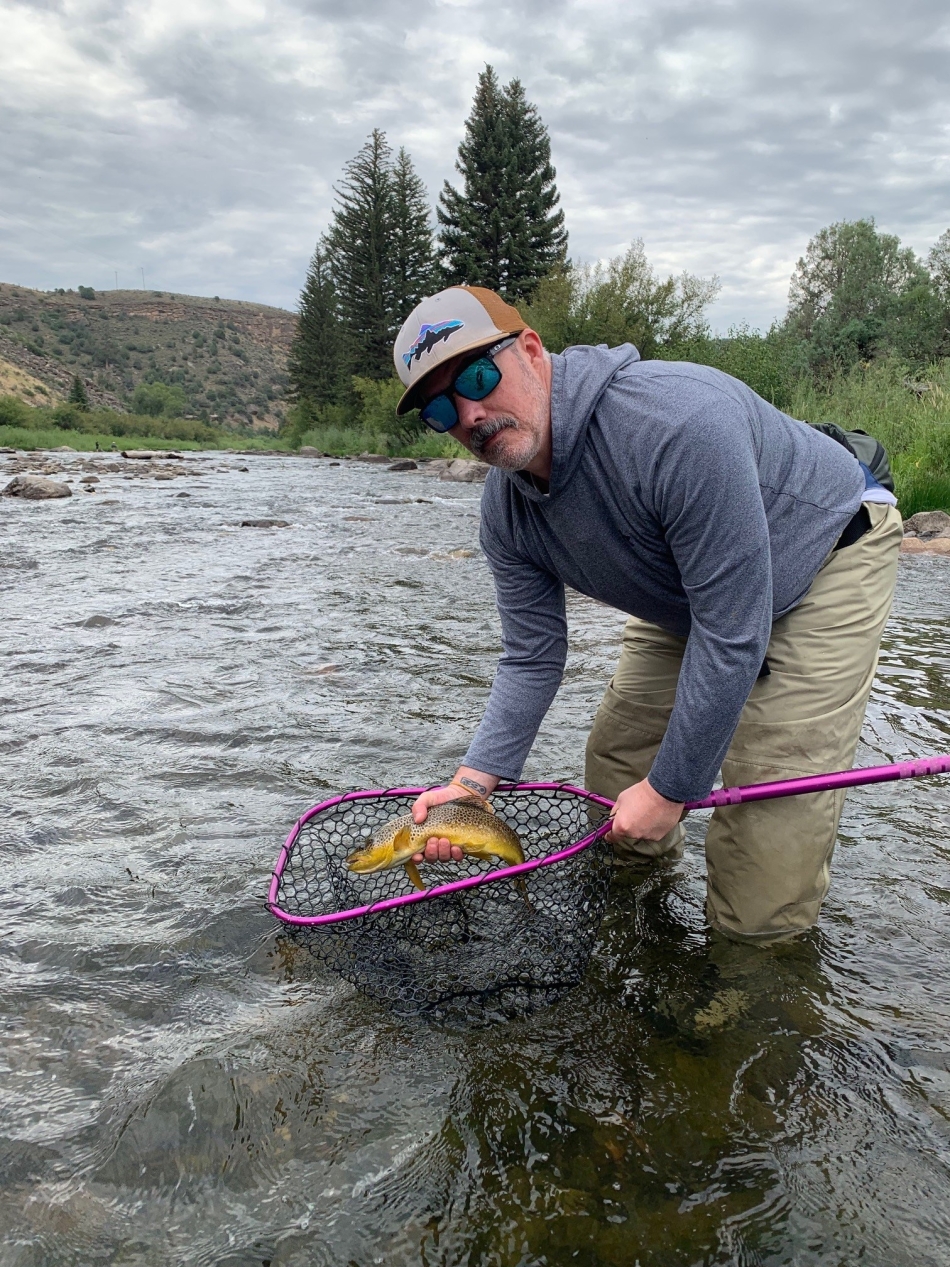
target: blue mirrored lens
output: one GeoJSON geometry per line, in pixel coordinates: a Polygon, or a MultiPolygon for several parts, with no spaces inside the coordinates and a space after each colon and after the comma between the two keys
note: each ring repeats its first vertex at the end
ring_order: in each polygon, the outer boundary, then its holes
{"type": "Polygon", "coordinates": [[[482,399],[492,392],[501,380],[501,372],[487,355],[478,359],[463,369],[454,382],[454,390],[466,399],[477,401],[482,399]]]}
{"type": "Polygon", "coordinates": [[[438,432],[446,432],[456,425],[459,420],[455,405],[449,396],[445,394],[440,394],[427,403],[422,409],[420,415],[424,423],[432,429],[438,432]]]}

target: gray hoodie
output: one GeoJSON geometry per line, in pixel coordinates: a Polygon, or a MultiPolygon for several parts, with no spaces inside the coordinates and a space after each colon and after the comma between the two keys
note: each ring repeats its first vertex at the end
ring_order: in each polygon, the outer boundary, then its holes
{"type": "Polygon", "coordinates": [[[540,493],[526,474],[490,471],[482,502],[481,544],[494,576],[504,646],[486,711],[463,762],[468,766],[516,780],[561,680],[567,649],[564,585],[688,639],[669,725],[648,779],[660,794],[678,803],[708,795],[765,657],[772,622],[799,604],[844,527],[861,503],[865,480],[858,462],[837,442],[780,412],[739,381],[717,370],[687,363],[641,362],[635,347],[575,347],[552,357],[552,468],[549,493],[540,493]]]}

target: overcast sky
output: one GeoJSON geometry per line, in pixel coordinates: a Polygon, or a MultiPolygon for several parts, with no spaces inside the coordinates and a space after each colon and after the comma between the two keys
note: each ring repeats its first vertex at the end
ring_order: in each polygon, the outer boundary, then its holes
{"type": "Polygon", "coordinates": [[[724,287],[712,315],[719,330],[741,320],[763,328],[785,312],[789,275],[812,233],[834,220],[869,216],[923,253],[950,223],[950,9],[945,0],[649,0],[529,0],[506,4],[450,0],[35,0],[0,2],[0,279],[43,288],[119,285],[147,287],[294,306],[315,240],[328,222],[335,181],[374,125],[408,148],[434,199],[452,167],[479,70],[490,61],[504,80],[518,75],[549,128],[574,260],[612,256],[642,236],[650,260],[664,271],[718,274],[724,287]]]}

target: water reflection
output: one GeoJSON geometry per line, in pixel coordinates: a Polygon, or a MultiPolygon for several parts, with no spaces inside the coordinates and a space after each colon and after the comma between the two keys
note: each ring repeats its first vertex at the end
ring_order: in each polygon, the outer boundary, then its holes
{"type": "MultiPolygon", "coordinates": [[[[945,1265],[950,1234],[950,780],[864,788],[848,801],[822,929],[798,943],[761,950],[710,939],[703,925],[702,823],[696,815],[683,860],[669,867],[619,877],[587,981],[554,1010],[477,1031],[402,1021],[356,995],[277,933],[261,904],[283,829],[325,790],[439,778],[461,753],[490,683],[496,638],[487,573],[476,555],[477,489],[352,467],[260,458],[247,474],[210,471],[178,482],[202,496],[178,502],[168,484],[122,483],[115,502],[6,507],[12,567],[4,566],[3,861],[5,936],[0,944],[5,1067],[0,1077],[0,1260],[5,1264],[403,1264],[790,1264],[945,1265]],[[233,527],[248,516],[286,518],[294,527],[269,533],[233,527]]],[[[858,761],[870,764],[947,750],[950,718],[947,562],[907,560],[858,761]]],[[[583,735],[618,649],[621,618],[573,597],[571,664],[528,774],[578,779],[583,735]]]]}

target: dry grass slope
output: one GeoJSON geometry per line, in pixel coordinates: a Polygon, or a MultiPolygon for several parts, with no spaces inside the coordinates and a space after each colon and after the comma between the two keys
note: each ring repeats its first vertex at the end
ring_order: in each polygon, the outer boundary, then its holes
{"type": "Polygon", "coordinates": [[[73,292],[42,292],[0,283],[0,394],[15,394],[31,405],[49,404],[65,398],[76,373],[83,379],[91,405],[128,409],[132,392],[139,383],[157,380],[182,386],[187,400],[186,413],[224,426],[275,429],[285,413],[286,361],[297,318],[289,311],[252,303],[132,290],[97,292],[92,300],[73,292]]]}

